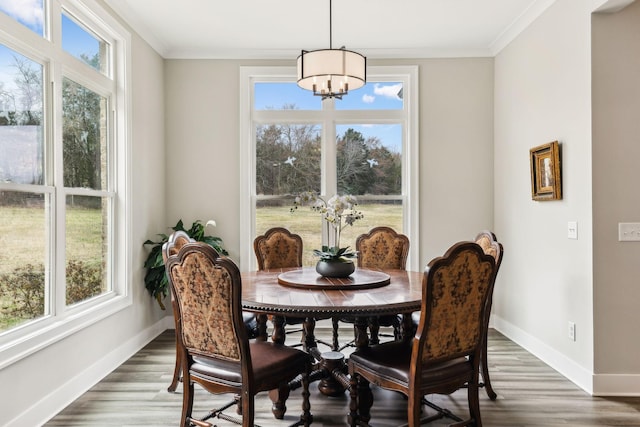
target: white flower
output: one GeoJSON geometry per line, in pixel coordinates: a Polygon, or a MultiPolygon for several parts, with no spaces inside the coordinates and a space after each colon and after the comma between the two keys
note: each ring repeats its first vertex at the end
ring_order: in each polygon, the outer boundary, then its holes
{"type": "Polygon", "coordinates": [[[312,210],[319,212],[335,234],[335,244],[337,249],[339,246],[340,236],[343,226],[351,226],[359,219],[363,219],[363,214],[355,209],[358,200],[352,195],[346,195],[340,196],[336,194],[327,201],[318,196],[315,192],[307,191],[299,194],[294,200],[294,206],[290,212],[295,212],[299,205],[309,205],[312,210]]]}

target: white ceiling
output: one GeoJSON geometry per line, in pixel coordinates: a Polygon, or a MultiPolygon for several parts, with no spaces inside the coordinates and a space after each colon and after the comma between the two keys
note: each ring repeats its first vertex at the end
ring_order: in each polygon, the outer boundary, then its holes
{"type": "MultiPolygon", "coordinates": [[[[159,53],[166,58],[292,58],[297,56],[301,49],[311,50],[329,47],[329,0],[104,0],[121,16],[159,53]]],[[[344,46],[372,58],[493,56],[556,0],[333,0],[333,48],[344,46]]]]}

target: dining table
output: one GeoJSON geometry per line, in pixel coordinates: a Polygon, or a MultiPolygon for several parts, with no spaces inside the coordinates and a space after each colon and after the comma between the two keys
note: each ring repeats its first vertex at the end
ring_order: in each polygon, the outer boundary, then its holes
{"type": "MultiPolygon", "coordinates": [[[[314,333],[316,320],[348,317],[354,319],[354,344],[356,348],[366,348],[369,344],[367,329],[370,319],[384,315],[402,315],[402,331],[412,330],[411,313],[421,309],[423,272],[400,270],[387,270],[358,268],[347,278],[332,278],[319,275],[314,267],[303,267],[261,270],[241,273],[243,310],[255,313],[258,321],[258,339],[265,340],[269,338],[267,320],[272,322],[271,340],[276,343],[285,344],[285,318],[303,318],[304,341],[303,346],[317,361],[310,380],[320,380],[319,389],[324,395],[337,396],[349,387],[344,356],[338,351],[320,352],[314,333]]],[[[277,406],[284,405],[280,396],[272,395],[275,410],[277,406]]],[[[298,387],[299,383],[291,383],[290,389],[298,387]]]]}

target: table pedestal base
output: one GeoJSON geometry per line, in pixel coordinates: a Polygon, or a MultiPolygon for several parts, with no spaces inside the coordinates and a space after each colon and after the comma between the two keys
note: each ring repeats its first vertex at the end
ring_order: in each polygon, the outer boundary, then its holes
{"type": "Polygon", "coordinates": [[[346,367],[343,354],[335,351],[328,352],[322,353],[320,367],[325,373],[325,377],[321,379],[318,384],[318,388],[321,393],[327,396],[336,397],[344,394],[346,388],[335,376],[339,373],[344,375],[346,367]]]}

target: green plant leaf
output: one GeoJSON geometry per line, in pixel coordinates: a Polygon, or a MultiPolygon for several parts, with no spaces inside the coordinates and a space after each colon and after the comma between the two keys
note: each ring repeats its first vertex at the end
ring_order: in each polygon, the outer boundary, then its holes
{"type": "MultiPolygon", "coordinates": [[[[157,235],[162,239],[158,241],[146,240],[142,245],[153,245],[144,263],[144,267],[147,271],[144,278],[145,286],[151,296],[156,298],[161,308],[166,309],[161,300],[168,295],[169,289],[169,284],[165,269],[164,260],[162,254],[162,246],[169,240],[169,236],[161,233],[157,235]]],[[[223,239],[213,236],[205,236],[205,232],[206,226],[199,220],[194,221],[190,229],[186,230],[181,219],[171,229],[174,231],[184,231],[192,238],[197,241],[201,241],[208,244],[218,251],[221,255],[228,255],[228,253],[224,248],[223,239]]]]}

